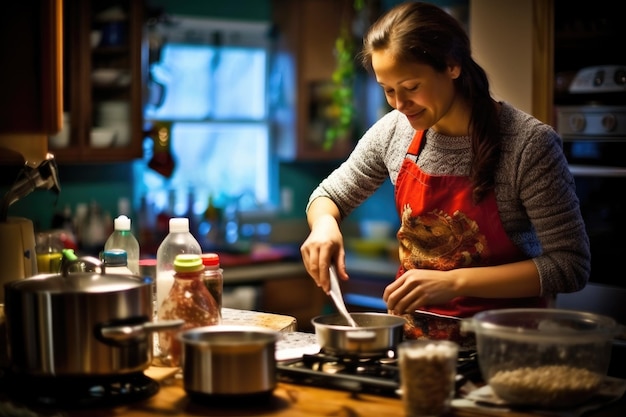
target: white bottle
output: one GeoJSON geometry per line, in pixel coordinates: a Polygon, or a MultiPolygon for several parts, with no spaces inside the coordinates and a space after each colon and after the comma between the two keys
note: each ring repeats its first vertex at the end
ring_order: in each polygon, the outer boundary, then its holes
{"type": "Polygon", "coordinates": [[[189,230],[189,218],[171,218],[169,221],[169,233],[163,240],[157,250],[156,281],[156,309],[158,310],[164,300],[167,296],[174,281],[174,260],[178,254],[196,254],[200,255],[202,253],[201,246],[189,230]]]}
{"type": "Polygon", "coordinates": [[[127,262],[127,254],[125,250],[121,249],[112,249],[103,251],[102,256],[102,260],[104,264],[106,274],[112,274],[133,275],[128,267],[127,262]]]}
{"type": "Polygon", "coordinates": [[[114,221],[114,232],[109,236],[104,245],[104,250],[119,249],[126,251],[127,256],[128,268],[133,275],[140,275],[139,261],[140,253],[140,249],[138,241],[131,231],[131,220],[125,215],[119,215],[114,221]]]}

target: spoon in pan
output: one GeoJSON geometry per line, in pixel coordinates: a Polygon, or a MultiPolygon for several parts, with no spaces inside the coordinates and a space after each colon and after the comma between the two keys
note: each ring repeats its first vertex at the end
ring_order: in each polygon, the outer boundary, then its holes
{"type": "Polygon", "coordinates": [[[336,306],[339,312],[345,317],[351,327],[358,327],[358,325],[349,313],[344,303],[339,283],[334,264],[329,267],[330,279],[330,295],[336,306]]]}

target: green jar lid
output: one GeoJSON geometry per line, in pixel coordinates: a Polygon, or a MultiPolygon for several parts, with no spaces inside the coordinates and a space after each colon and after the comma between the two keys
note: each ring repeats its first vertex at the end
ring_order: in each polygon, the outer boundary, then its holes
{"type": "Polygon", "coordinates": [[[174,263],[174,270],[177,272],[194,272],[203,270],[204,268],[200,255],[196,254],[180,254],[176,256],[174,263]]]}

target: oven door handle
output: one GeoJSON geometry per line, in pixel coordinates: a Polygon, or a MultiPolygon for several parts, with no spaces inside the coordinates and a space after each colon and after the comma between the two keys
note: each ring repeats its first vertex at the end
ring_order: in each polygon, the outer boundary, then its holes
{"type": "Polygon", "coordinates": [[[570,172],[575,176],[596,177],[626,177],[626,168],[616,167],[597,166],[575,165],[570,164],[569,167],[570,172]]]}

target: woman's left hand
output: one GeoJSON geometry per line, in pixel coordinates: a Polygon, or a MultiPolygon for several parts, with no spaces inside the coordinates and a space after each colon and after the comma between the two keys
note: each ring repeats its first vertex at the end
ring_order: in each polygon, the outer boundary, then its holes
{"type": "Polygon", "coordinates": [[[388,310],[396,314],[402,314],[413,311],[421,307],[429,305],[443,304],[449,301],[458,295],[455,291],[455,281],[452,279],[453,271],[443,271],[420,269],[412,269],[407,271],[393,282],[386,287],[383,294],[383,299],[387,304],[388,310]]]}

